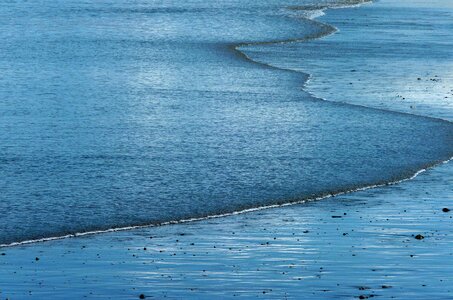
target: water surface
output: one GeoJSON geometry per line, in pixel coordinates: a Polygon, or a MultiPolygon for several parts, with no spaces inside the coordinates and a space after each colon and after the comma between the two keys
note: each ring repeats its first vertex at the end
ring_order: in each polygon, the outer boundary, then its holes
{"type": "MultiPolygon", "coordinates": [[[[338,5],[333,2],[273,1],[262,3],[230,1],[210,3],[195,1],[173,1],[164,4],[152,1],[103,1],[94,3],[73,1],[37,1],[4,4],[0,9],[0,71],[0,178],[1,244],[73,233],[207,216],[274,204],[279,204],[401,179],[412,175],[418,170],[450,157],[453,149],[453,128],[451,123],[435,119],[320,100],[300,89],[309,76],[305,73],[278,69],[250,61],[233,49],[235,45],[260,42],[310,38],[322,35],[327,27],[312,20],[292,17],[295,11],[283,7],[310,5],[338,5]]],[[[348,55],[339,49],[338,55],[348,55]]]]}

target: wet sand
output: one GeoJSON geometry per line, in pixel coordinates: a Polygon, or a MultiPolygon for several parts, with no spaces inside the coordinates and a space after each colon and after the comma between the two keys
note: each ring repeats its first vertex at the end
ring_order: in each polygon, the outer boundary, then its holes
{"type": "Polygon", "coordinates": [[[74,238],[19,247],[1,249],[0,264],[3,280],[0,294],[2,298],[16,299],[29,298],[85,298],[138,299],[141,294],[150,299],[225,298],[321,299],[378,297],[382,299],[447,299],[453,296],[453,281],[450,275],[453,271],[453,212],[442,212],[443,208],[453,208],[452,168],[450,163],[425,172],[412,181],[310,203],[191,223],[74,238]],[[420,234],[425,238],[419,240],[414,237],[420,234]]]}

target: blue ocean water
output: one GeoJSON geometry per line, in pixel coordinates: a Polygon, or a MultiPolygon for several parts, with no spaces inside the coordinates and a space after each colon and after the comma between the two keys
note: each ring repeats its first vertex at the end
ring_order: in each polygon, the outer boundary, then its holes
{"type": "MultiPolygon", "coordinates": [[[[260,63],[252,62],[253,55],[244,48],[263,47],[260,42],[313,39],[330,31],[331,27],[301,16],[294,17],[294,7],[308,9],[349,4],[354,2],[314,1],[217,1],[157,1],[58,1],[8,2],[0,7],[0,189],[0,244],[88,231],[164,222],[227,213],[266,205],[281,204],[398,180],[412,176],[417,171],[453,156],[453,125],[447,121],[386,110],[321,100],[301,88],[310,76],[295,69],[285,70],[271,66],[273,57],[255,53],[260,63]],[[235,49],[238,44],[247,56],[235,49]]],[[[281,47],[295,48],[294,44],[277,44],[281,47]]],[[[337,56],[348,55],[339,47],[337,56]]]]}

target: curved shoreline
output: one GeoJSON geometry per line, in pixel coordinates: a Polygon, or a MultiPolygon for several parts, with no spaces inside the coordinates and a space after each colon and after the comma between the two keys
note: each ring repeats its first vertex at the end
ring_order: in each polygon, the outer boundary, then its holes
{"type": "MultiPolygon", "coordinates": [[[[248,47],[281,44],[288,44],[302,42],[306,42],[323,38],[332,35],[340,30],[332,25],[313,20],[318,16],[314,18],[305,18],[321,26],[329,29],[330,30],[322,31],[315,35],[309,35],[303,38],[295,38],[291,39],[257,42],[247,42],[230,45],[230,48],[246,61],[271,69],[301,74],[307,76],[307,80],[303,82],[302,87],[301,85],[302,90],[312,96],[314,100],[318,100],[341,105],[341,104],[355,107],[385,112],[418,117],[431,120],[436,120],[452,124],[453,121],[436,117],[415,114],[407,112],[367,106],[354,103],[333,101],[318,96],[308,90],[304,89],[312,76],[310,73],[306,73],[302,71],[280,67],[267,63],[255,60],[240,49],[248,47]]],[[[333,7],[324,6],[316,10],[323,11],[329,9],[338,9],[355,7],[359,7],[365,4],[369,4],[373,3],[373,0],[366,0],[354,5],[348,5],[333,7]]],[[[290,7],[287,9],[294,9],[290,7]]]]}
{"type": "Polygon", "coordinates": [[[70,238],[74,238],[98,234],[124,231],[138,229],[157,227],[175,224],[179,224],[206,220],[220,218],[252,212],[269,209],[289,206],[301,204],[325,199],[342,195],[386,186],[395,185],[415,178],[426,171],[440,165],[448,163],[453,160],[453,156],[446,160],[434,163],[413,173],[412,175],[405,178],[385,183],[373,184],[366,186],[360,187],[350,190],[341,191],[332,193],[327,193],[323,195],[285,203],[281,204],[275,204],[250,208],[232,212],[202,217],[192,218],[175,221],[170,221],[159,223],[122,227],[76,233],[59,236],[44,238],[29,240],[18,242],[14,242],[7,244],[0,244],[0,248],[19,246],[65,239],[70,238]]]}
{"type": "MultiPolygon", "coordinates": [[[[345,194],[361,191],[384,186],[397,184],[414,178],[427,170],[435,167],[441,164],[447,163],[453,159],[453,156],[443,161],[436,161],[412,173],[412,175],[396,180],[383,183],[373,184],[352,189],[335,192],[327,192],[318,196],[277,204],[261,206],[225,213],[206,216],[159,223],[113,228],[102,230],[89,231],[45,238],[35,239],[5,244],[0,244],[0,248],[17,246],[50,241],[91,235],[103,233],[123,231],[144,228],[154,227],[198,221],[219,218],[267,209],[300,204],[307,202],[316,201],[345,194]]],[[[277,44],[282,44],[313,40],[321,38],[337,32],[338,29],[330,25],[319,22],[316,22],[330,29],[313,36],[308,36],[302,39],[295,39],[276,41],[248,43],[243,43],[230,46],[240,56],[244,59],[252,63],[260,65],[264,67],[284,71],[297,73],[306,75],[309,78],[303,83],[302,87],[304,87],[310,78],[310,74],[295,70],[287,69],[256,61],[240,50],[240,48],[250,46],[277,44]]],[[[326,101],[332,103],[358,107],[398,114],[408,115],[451,123],[451,121],[426,116],[376,108],[355,104],[331,101],[316,96],[308,92],[315,100],[326,101]]],[[[355,6],[359,6],[370,1],[352,5],[333,8],[339,8],[355,6]]],[[[329,9],[327,7],[320,10],[329,9]]]]}

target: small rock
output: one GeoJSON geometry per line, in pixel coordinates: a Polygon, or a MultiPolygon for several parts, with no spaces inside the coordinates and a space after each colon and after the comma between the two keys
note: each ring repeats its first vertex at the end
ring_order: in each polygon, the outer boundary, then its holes
{"type": "Polygon", "coordinates": [[[38,261],[39,261],[39,257],[36,257],[35,260],[38,261]]]}
{"type": "Polygon", "coordinates": [[[139,297],[139,299],[145,299],[145,295],[144,294],[140,294],[139,297]]]}
{"type": "Polygon", "coordinates": [[[386,289],[391,288],[391,286],[386,285],[382,285],[381,288],[386,289]]]}
{"type": "Polygon", "coordinates": [[[420,234],[419,234],[415,236],[415,239],[420,240],[424,239],[424,236],[420,234]]]}
{"type": "Polygon", "coordinates": [[[368,296],[362,295],[361,296],[360,294],[359,299],[368,299],[368,296]]]}
{"type": "Polygon", "coordinates": [[[442,211],[444,212],[448,212],[451,210],[448,208],[443,208],[442,211]]]}

